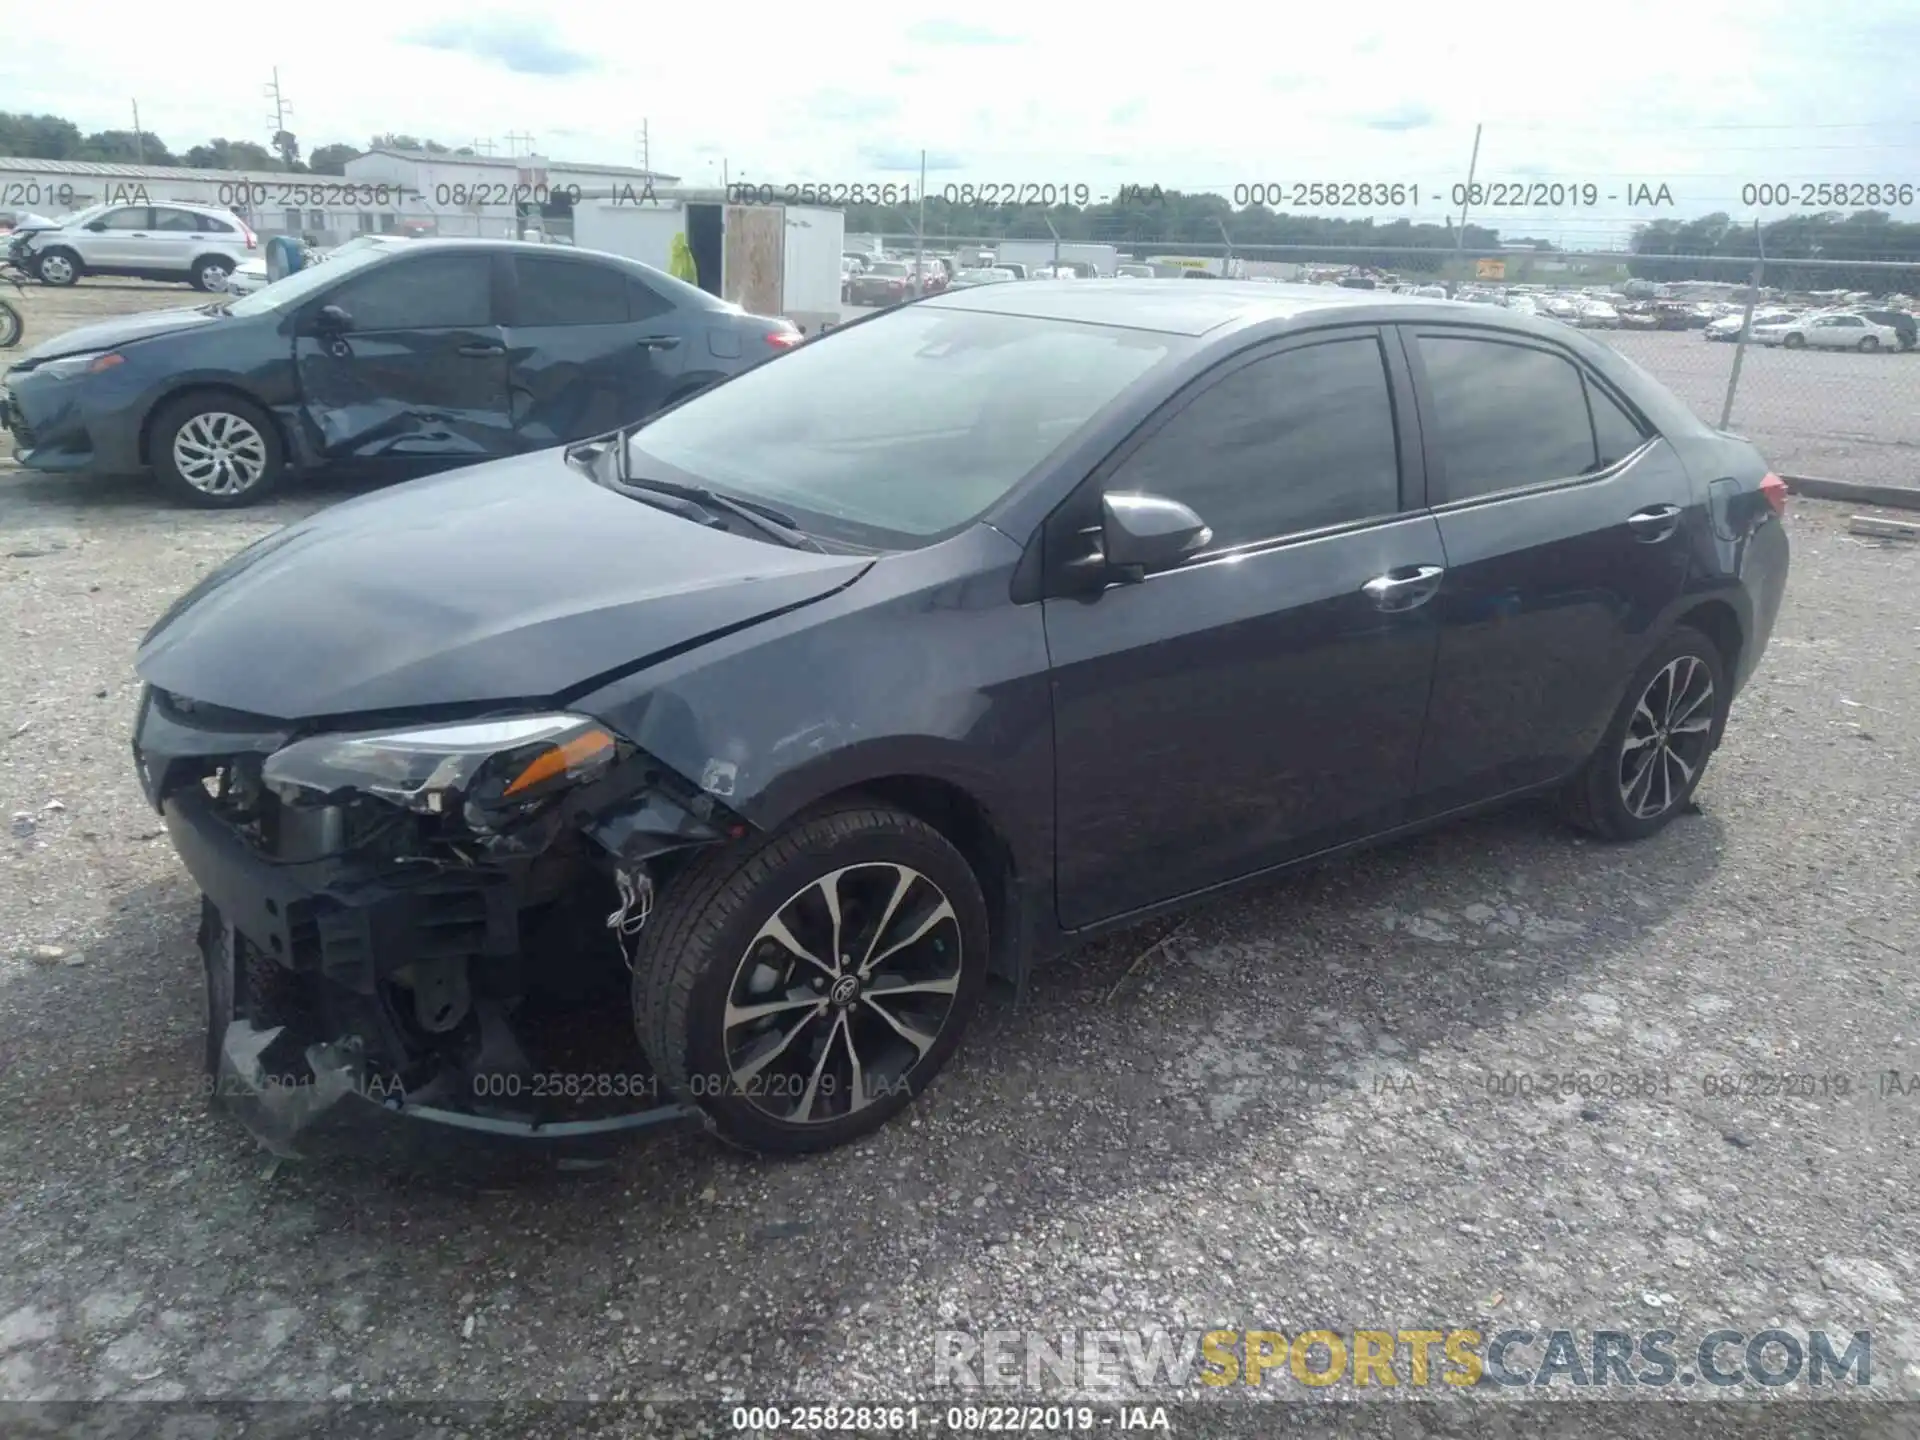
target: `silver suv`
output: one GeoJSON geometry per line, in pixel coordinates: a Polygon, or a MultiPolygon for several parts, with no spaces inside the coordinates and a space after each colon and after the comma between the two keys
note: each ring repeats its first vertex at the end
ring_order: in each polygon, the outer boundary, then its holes
{"type": "Polygon", "coordinates": [[[70,287],[86,274],[124,276],[189,283],[199,290],[224,290],[227,275],[239,264],[258,253],[259,239],[243,219],[215,208],[181,204],[99,205],[67,217],[54,229],[35,231],[29,238],[24,263],[45,284],[70,287]]]}

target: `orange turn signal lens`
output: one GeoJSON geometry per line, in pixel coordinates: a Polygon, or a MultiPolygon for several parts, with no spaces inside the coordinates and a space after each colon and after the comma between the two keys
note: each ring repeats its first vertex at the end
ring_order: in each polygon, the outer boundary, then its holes
{"type": "Polygon", "coordinates": [[[548,780],[565,775],[572,770],[614,750],[616,741],[605,730],[592,729],[545,751],[531,761],[503,792],[503,797],[512,797],[548,780]]]}
{"type": "Polygon", "coordinates": [[[88,366],[88,373],[99,373],[125,363],[125,357],[119,353],[111,352],[100,356],[88,366]]]}

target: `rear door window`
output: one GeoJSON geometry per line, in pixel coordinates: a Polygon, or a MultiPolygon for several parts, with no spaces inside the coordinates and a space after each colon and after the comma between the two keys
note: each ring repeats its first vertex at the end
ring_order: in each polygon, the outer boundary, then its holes
{"type": "Polygon", "coordinates": [[[517,325],[529,328],[590,325],[623,324],[629,321],[628,278],[623,271],[589,261],[516,255],[513,262],[517,279],[517,325]]]}
{"type": "Polygon", "coordinates": [[[1416,341],[1426,374],[1433,414],[1423,417],[1435,432],[1445,481],[1435,503],[1472,499],[1535,484],[1589,474],[1600,467],[1599,452],[1582,373],[1568,358],[1530,345],[1477,336],[1422,333],[1416,341]]]}

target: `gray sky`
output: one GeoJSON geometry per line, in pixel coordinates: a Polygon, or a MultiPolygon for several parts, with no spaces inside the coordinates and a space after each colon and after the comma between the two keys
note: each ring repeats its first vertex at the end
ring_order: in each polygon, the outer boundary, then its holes
{"type": "Polygon", "coordinates": [[[1852,0],[1840,7],[1774,0],[1621,0],[1602,6],[1463,7],[1404,3],[1182,12],[1071,3],[1006,8],[1022,18],[965,23],[902,5],[821,11],[788,5],[530,10],[428,0],[404,6],[335,0],[322,7],[251,5],[213,27],[138,19],[149,12],[86,2],[14,8],[0,52],[0,92],[8,108],[61,113],[88,129],[126,127],[135,97],[144,123],[178,151],[214,135],[267,140],[271,129],[263,88],[276,64],[303,144],[362,143],[376,129],[428,135],[451,145],[527,131],[550,158],[633,165],[645,119],[655,166],[696,179],[738,178],[831,183],[914,179],[923,147],[931,157],[930,183],[1032,182],[1090,186],[1097,198],[1125,179],[1223,191],[1258,182],[1387,181],[1422,187],[1416,218],[1439,219],[1467,166],[1475,122],[1484,122],[1481,179],[1593,181],[1616,200],[1550,211],[1476,212],[1505,231],[1598,242],[1621,238],[1632,221],[1726,209],[1743,215],[1742,182],[1920,181],[1920,8],[1910,0],[1852,0]],[[1670,188],[1672,207],[1628,207],[1629,185],[1670,188]]]}

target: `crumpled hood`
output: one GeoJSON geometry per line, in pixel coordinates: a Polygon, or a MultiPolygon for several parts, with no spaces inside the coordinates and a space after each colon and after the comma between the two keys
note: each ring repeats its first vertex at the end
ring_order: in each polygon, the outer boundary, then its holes
{"type": "Polygon", "coordinates": [[[830,594],[860,576],[872,558],[801,551],[700,525],[609,491],[567,465],[558,449],[443,474],[347,502],[267,537],[211,573],[170,608],[141,643],[135,667],[144,681],[194,701],[289,721],[428,706],[547,699],[588,681],[830,594]]]}
{"type": "Polygon", "coordinates": [[[9,362],[13,369],[25,370],[44,361],[70,355],[110,350],[137,340],[211,324],[238,322],[195,309],[187,308],[147,312],[110,319],[63,332],[34,346],[9,362]]]}

